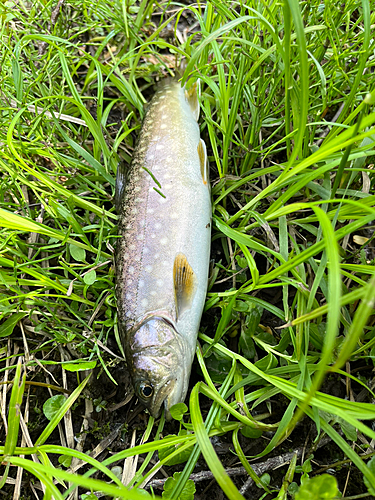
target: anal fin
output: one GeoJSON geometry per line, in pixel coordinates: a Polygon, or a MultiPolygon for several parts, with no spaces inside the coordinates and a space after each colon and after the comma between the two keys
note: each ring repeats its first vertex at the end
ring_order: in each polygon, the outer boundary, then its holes
{"type": "Polygon", "coordinates": [[[199,159],[202,178],[204,184],[207,185],[209,182],[209,168],[207,154],[205,142],[201,139],[200,139],[197,150],[198,152],[199,159]]]}
{"type": "Polygon", "coordinates": [[[194,296],[196,279],[194,272],[189,263],[186,257],[183,253],[179,253],[175,258],[173,270],[174,284],[176,308],[177,319],[187,310],[191,307],[192,301],[194,296]]]}

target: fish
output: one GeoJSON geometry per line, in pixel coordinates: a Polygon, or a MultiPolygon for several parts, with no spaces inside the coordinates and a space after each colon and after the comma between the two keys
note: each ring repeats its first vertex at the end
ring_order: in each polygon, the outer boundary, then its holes
{"type": "Polygon", "coordinates": [[[198,332],[207,292],[210,255],[212,212],[208,161],[205,143],[200,137],[198,121],[200,109],[198,96],[199,80],[186,89],[175,79],[168,79],[159,86],[151,101],[143,122],[128,172],[122,164],[117,169],[115,202],[118,215],[118,239],[115,259],[116,275],[116,292],[119,330],[136,396],[156,419],[164,407],[167,420],[171,418],[170,407],[184,401],[187,393],[191,369],[195,353],[198,332]]]}

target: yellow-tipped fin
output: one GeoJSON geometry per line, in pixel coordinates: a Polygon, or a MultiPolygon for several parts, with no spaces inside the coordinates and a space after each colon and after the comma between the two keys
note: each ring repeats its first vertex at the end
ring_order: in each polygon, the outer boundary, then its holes
{"type": "Polygon", "coordinates": [[[177,320],[189,307],[190,309],[195,290],[195,275],[193,270],[188,262],[186,257],[183,253],[179,253],[175,258],[173,270],[175,295],[177,320]]]}

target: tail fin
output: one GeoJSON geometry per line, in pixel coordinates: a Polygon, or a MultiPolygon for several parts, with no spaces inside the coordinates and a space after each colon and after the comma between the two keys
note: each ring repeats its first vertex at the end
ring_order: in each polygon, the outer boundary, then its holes
{"type": "MultiPolygon", "coordinates": [[[[187,101],[196,120],[198,121],[200,112],[200,108],[198,96],[200,96],[200,81],[198,78],[193,84],[189,76],[184,86],[185,96],[187,101]]],[[[188,64],[187,58],[183,58],[180,62],[179,66],[176,65],[175,70],[175,77],[168,76],[159,82],[158,85],[159,88],[169,84],[173,82],[177,83],[183,78],[188,64]]]]}

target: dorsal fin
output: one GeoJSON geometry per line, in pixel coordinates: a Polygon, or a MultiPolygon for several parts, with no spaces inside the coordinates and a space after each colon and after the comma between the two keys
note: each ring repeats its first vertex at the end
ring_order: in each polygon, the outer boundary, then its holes
{"type": "Polygon", "coordinates": [[[200,140],[197,148],[200,164],[200,166],[202,178],[204,184],[207,185],[209,181],[209,169],[207,155],[206,147],[205,143],[202,138],[200,140]]]}
{"type": "Polygon", "coordinates": [[[121,203],[124,195],[126,183],[126,170],[125,166],[123,162],[122,162],[118,165],[116,177],[115,194],[115,205],[117,213],[119,214],[121,206],[121,203]]]}
{"type": "Polygon", "coordinates": [[[192,112],[196,120],[197,122],[198,120],[200,111],[200,107],[199,103],[198,96],[200,93],[200,80],[198,80],[187,90],[185,90],[185,95],[188,102],[190,106],[192,112]]]}
{"type": "Polygon", "coordinates": [[[173,270],[176,310],[177,319],[188,309],[191,307],[192,301],[194,295],[196,278],[193,270],[188,262],[186,257],[183,253],[179,253],[175,258],[173,270]]]}

